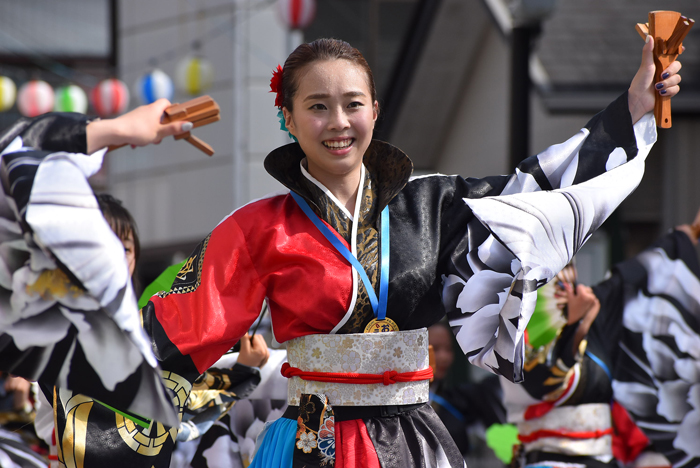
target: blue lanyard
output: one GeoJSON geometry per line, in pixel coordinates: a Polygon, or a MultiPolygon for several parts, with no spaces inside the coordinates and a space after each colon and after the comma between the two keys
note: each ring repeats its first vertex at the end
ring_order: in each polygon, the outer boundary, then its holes
{"type": "Polygon", "coordinates": [[[611,382],[612,380],[612,375],[609,369],[605,363],[598,357],[591,353],[590,351],[586,350],[585,354],[599,366],[604,370],[608,377],[611,382]]]}
{"type": "Polygon", "coordinates": [[[466,420],[464,415],[455,407],[444,398],[432,392],[429,392],[429,399],[431,402],[434,401],[441,406],[450,413],[461,422],[465,422],[466,420]]]}
{"type": "Polygon", "coordinates": [[[290,193],[301,209],[339,253],[355,268],[363,282],[368,294],[375,316],[379,320],[385,320],[386,314],[388,291],[389,263],[390,237],[389,228],[389,210],[387,205],[381,212],[381,236],[380,240],[381,248],[380,287],[378,300],[373,287],[362,265],[357,259],[348,249],[331,231],[319,218],[313,211],[305,200],[299,195],[292,191],[290,193]]]}

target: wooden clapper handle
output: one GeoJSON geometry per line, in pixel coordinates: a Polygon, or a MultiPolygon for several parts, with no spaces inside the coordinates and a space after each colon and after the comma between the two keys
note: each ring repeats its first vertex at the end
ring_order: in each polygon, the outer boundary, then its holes
{"type": "MultiPolygon", "coordinates": [[[[636,30],[644,40],[649,33],[654,39],[654,43],[655,83],[662,80],[661,76],[663,72],[677,57],[682,51],[682,41],[694,24],[693,20],[683,16],[679,12],[669,11],[651,11],[648,16],[649,20],[647,24],[636,24],[636,30]]],[[[671,115],[671,98],[657,93],[655,103],[654,113],[658,126],[662,128],[670,128],[672,124],[671,115]]]]}
{"type": "MultiPolygon", "coordinates": [[[[175,103],[165,109],[162,118],[162,122],[166,123],[178,121],[188,121],[193,123],[193,128],[197,128],[220,120],[220,109],[217,103],[209,96],[202,96],[181,104],[175,103]]],[[[202,140],[187,132],[173,136],[175,140],[184,139],[195,147],[209,156],[213,156],[214,152],[211,146],[202,140]]],[[[127,145],[126,144],[109,146],[108,151],[112,151],[127,145]]]]}

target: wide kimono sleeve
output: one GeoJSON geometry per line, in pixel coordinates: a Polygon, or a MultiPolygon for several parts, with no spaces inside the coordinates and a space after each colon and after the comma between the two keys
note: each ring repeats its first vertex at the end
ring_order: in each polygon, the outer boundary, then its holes
{"type": "Polygon", "coordinates": [[[195,249],[176,277],[170,290],[156,294],[142,310],[144,327],[152,340],[153,347],[164,369],[175,372],[191,382],[210,367],[243,336],[258,316],[265,296],[265,288],[259,279],[243,233],[238,224],[235,212],[220,223],[195,249]]]}
{"type": "Polygon", "coordinates": [[[87,179],[100,169],[105,150],[87,156],[86,130],[87,118],[79,114],[48,114],[32,119],[21,119],[0,137],[0,296],[0,369],[69,392],[84,393],[115,407],[174,425],[178,424],[177,414],[161,381],[159,369],[148,339],[142,330],[122,245],[102,215],[87,179]]]}
{"type": "MultiPolygon", "coordinates": [[[[584,129],[570,139],[522,162],[512,175],[478,179],[456,179],[457,193],[461,199],[454,202],[455,218],[460,218],[466,204],[468,213],[466,233],[459,233],[462,239],[458,245],[453,239],[443,239],[444,245],[458,247],[451,254],[451,265],[443,276],[443,301],[458,342],[472,363],[517,382],[523,379],[524,347],[524,332],[535,306],[537,288],[549,282],[571,259],[583,244],[625,198],[636,188],[643,174],[645,159],[656,138],[654,118],[648,114],[632,126],[625,93],[589,122],[584,129]]],[[[460,232],[446,225],[444,232],[460,232]]]]}
{"type": "Polygon", "coordinates": [[[618,278],[614,294],[621,298],[616,319],[621,329],[613,366],[613,388],[615,399],[627,409],[639,427],[654,444],[656,450],[664,455],[677,467],[694,467],[700,465],[700,351],[700,269],[696,250],[684,232],[672,231],[636,257],[616,266],[613,271],[613,278],[618,278]]]}

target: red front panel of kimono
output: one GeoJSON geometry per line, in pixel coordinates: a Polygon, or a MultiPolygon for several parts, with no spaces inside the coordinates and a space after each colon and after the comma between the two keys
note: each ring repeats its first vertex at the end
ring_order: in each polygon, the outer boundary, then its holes
{"type": "Polygon", "coordinates": [[[280,342],[304,335],[330,332],[345,315],[352,300],[352,277],[350,265],[330,244],[301,210],[290,195],[282,195],[251,203],[234,212],[214,229],[201,255],[201,273],[194,291],[152,298],[158,319],[172,343],[185,355],[190,355],[200,373],[207,369],[245,333],[258,316],[264,297],[268,298],[275,337],[280,342]]]}

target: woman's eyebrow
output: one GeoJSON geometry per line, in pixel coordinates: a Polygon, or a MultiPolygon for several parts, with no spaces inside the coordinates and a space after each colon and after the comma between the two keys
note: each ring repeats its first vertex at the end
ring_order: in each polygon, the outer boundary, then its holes
{"type": "MultiPolygon", "coordinates": [[[[304,100],[304,101],[320,99],[325,99],[330,98],[330,94],[321,93],[317,93],[319,94],[312,94],[307,96],[304,100]]],[[[364,92],[358,91],[349,91],[351,92],[344,93],[343,96],[346,97],[352,97],[365,96],[364,92]]]]}

